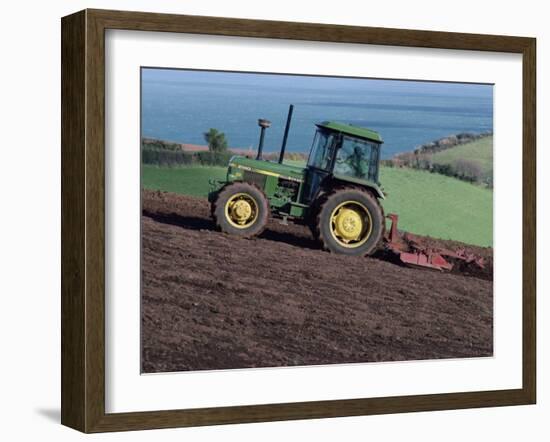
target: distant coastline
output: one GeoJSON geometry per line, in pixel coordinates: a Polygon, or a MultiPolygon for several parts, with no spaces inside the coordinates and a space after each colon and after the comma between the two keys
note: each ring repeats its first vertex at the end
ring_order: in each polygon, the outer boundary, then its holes
{"type": "MultiPolygon", "coordinates": [[[[142,148],[146,149],[149,148],[158,148],[162,146],[161,148],[172,151],[177,150],[190,153],[197,152],[205,152],[209,150],[208,145],[174,142],[176,141],[165,140],[154,138],[144,137],[142,140],[142,148]]],[[[246,156],[247,155],[256,155],[257,150],[254,148],[228,147],[228,151],[233,154],[246,156]]],[[[307,158],[309,152],[286,152],[285,157],[296,159],[293,157],[307,158]]],[[[270,159],[270,157],[279,155],[279,151],[273,150],[266,150],[263,155],[266,159],[270,159]]]]}
{"type": "MultiPolygon", "coordinates": [[[[425,143],[415,148],[413,152],[417,154],[428,153],[433,153],[448,149],[459,145],[469,143],[484,138],[493,136],[493,131],[486,131],[480,133],[464,132],[453,135],[446,136],[431,142],[425,143]]],[[[398,157],[403,153],[394,155],[394,157],[398,157]]]]}
{"type": "MultiPolygon", "coordinates": [[[[382,164],[392,167],[401,163],[408,166],[412,157],[423,157],[461,145],[471,143],[475,141],[493,136],[493,131],[485,131],[480,133],[468,132],[463,132],[446,136],[417,146],[412,150],[395,154],[389,159],[382,160],[382,164]]],[[[190,153],[201,152],[207,152],[209,149],[208,145],[178,142],[148,137],[142,137],[142,149],[157,149],[190,153]]],[[[247,148],[239,147],[228,147],[228,152],[238,155],[249,156],[256,154],[256,149],[251,147],[247,148]]],[[[309,153],[304,151],[300,152],[286,152],[291,157],[298,157],[307,159],[309,153]]],[[[264,156],[268,159],[273,156],[278,156],[279,151],[273,150],[264,152],[264,156]]]]}
{"type": "Polygon", "coordinates": [[[373,129],[380,133],[385,142],[382,151],[382,158],[387,159],[398,153],[412,150],[416,146],[447,135],[465,132],[478,133],[493,129],[493,86],[471,84],[369,79],[346,79],[338,77],[316,77],[266,74],[198,72],[146,69],[142,78],[141,115],[141,135],[152,139],[171,140],[178,143],[200,146],[205,144],[203,133],[212,127],[225,134],[229,146],[240,152],[254,150],[257,146],[259,137],[258,118],[267,118],[273,125],[266,131],[264,152],[277,152],[282,142],[289,104],[295,104],[286,150],[290,152],[306,152],[310,149],[317,123],[321,121],[338,121],[373,129]]]}
{"type": "Polygon", "coordinates": [[[428,171],[433,173],[437,173],[492,188],[493,184],[493,131],[488,131],[477,134],[473,133],[461,133],[444,137],[418,146],[412,151],[395,154],[392,158],[380,161],[382,165],[389,167],[404,167],[428,171]]]}
{"type": "MultiPolygon", "coordinates": [[[[231,156],[236,155],[255,157],[256,153],[256,149],[249,149],[234,147],[228,147],[226,151],[220,152],[214,152],[210,151],[208,145],[204,145],[176,142],[146,137],[141,140],[142,156],[142,163],[154,165],[165,166],[206,165],[210,166],[215,165],[222,166],[226,166],[231,156]]],[[[304,162],[308,159],[308,153],[304,152],[285,152],[285,160],[304,162]]],[[[263,159],[273,161],[278,160],[279,156],[279,151],[268,151],[263,153],[263,159]]]]}

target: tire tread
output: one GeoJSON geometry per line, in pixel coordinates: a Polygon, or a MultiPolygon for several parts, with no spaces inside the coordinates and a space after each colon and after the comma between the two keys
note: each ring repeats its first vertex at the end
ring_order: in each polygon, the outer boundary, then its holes
{"type": "Polygon", "coordinates": [[[252,188],[261,195],[261,201],[257,202],[262,205],[265,214],[266,212],[265,220],[259,229],[250,233],[240,232],[238,236],[245,237],[252,237],[261,235],[267,226],[269,220],[270,210],[268,200],[264,192],[256,185],[252,183],[241,181],[230,183],[223,187],[219,192],[215,200],[211,206],[211,211],[217,228],[222,231],[228,233],[232,233],[227,231],[225,228],[225,221],[223,217],[219,216],[219,210],[225,211],[225,203],[226,198],[235,193],[246,192],[246,188],[247,187],[252,188]],[[235,190],[235,187],[241,187],[245,188],[244,190],[235,190]]]}
{"type": "Polygon", "coordinates": [[[351,191],[356,191],[361,193],[372,202],[375,207],[377,207],[380,213],[379,222],[380,235],[376,244],[367,252],[363,255],[370,255],[383,247],[383,245],[385,234],[385,216],[383,207],[372,193],[359,186],[339,186],[328,192],[324,193],[319,199],[318,204],[318,208],[315,214],[315,221],[313,224],[315,231],[314,236],[321,244],[324,250],[331,251],[325,237],[323,238],[321,226],[321,219],[323,212],[323,210],[328,201],[340,194],[351,191]]]}

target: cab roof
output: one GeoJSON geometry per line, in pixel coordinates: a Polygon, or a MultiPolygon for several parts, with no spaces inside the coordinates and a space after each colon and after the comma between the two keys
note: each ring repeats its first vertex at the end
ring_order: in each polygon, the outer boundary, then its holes
{"type": "Polygon", "coordinates": [[[348,135],[352,136],[366,139],[380,143],[384,143],[379,133],[371,129],[366,128],[357,126],[350,124],[328,121],[324,121],[316,124],[317,127],[339,132],[348,135]]]}

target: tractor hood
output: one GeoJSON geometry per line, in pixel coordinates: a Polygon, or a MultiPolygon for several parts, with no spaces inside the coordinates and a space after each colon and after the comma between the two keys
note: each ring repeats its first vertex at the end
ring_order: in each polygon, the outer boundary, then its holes
{"type": "Polygon", "coordinates": [[[294,166],[263,160],[258,160],[240,156],[233,156],[229,162],[229,170],[236,169],[267,175],[279,177],[293,181],[303,181],[305,168],[294,166]]]}

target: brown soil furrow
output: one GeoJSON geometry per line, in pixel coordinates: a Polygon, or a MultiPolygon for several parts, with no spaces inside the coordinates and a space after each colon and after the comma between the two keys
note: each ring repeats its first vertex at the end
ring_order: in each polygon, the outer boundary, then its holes
{"type": "MultiPolygon", "coordinates": [[[[242,239],[215,231],[207,200],[167,193],[143,191],[142,244],[142,370],[148,372],[302,365],[488,356],[492,355],[492,281],[462,275],[407,268],[376,258],[359,258],[330,254],[319,249],[306,227],[294,225],[284,226],[272,221],[260,238],[242,239]]],[[[429,239],[430,244],[451,248],[451,243],[429,239]]]]}

